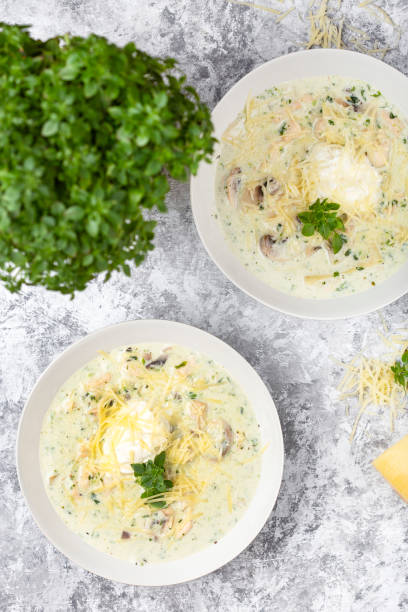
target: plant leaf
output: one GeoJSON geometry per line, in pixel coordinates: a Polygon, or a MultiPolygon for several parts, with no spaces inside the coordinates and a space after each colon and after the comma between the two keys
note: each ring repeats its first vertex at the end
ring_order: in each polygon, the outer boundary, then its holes
{"type": "Polygon", "coordinates": [[[57,120],[53,119],[45,122],[42,128],[41,132],[42,136],[47,137],[51,136],[57,133],[59,128],[59,123],[57,120]]]}

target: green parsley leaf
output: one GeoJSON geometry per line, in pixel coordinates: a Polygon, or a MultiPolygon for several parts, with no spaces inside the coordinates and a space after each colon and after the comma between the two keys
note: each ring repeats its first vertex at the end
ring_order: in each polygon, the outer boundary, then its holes
{"type": "Polygon", "coordinates": [[[358,97],[354,95],[351,95],[345,100],[356,109],[361,103],[361,101],[358,97]]]}
{"type": "Polygon", "coordinates": [[[287,129],[288,125],[287,127],[287,124],[285,120],[280,127],[279,130],[279,134],[282,135],[284,134],[287,129]]]}
{"type": "Polygon", "coordinates": [[[392,372],[393,372],[395,381],[399,384],[406,390],[408,390],[408,350],[405,350],[401,358],[401,360],[397,360],[391,368],[392,372]]]}
{"type": "Polygon", "coordinates": [[[91,498],[94,502],[95,504],[99,504],[100,502],[100,501],[94,492],[91,493],[91,498]]]}
{"type": "Polygon", "coordinates": [[[184,361],[175,366],[176,370],[177,369],[184,367],[187,363],[187,361],[184,361]]]}
{"type": "Polygon", "coordinates": [[[299,213],[298,218],[303,223],[302,234],[307,237],[311,236],[317,231],[326,240],[328,240],[334,253],[339,252],[346,241],[345,237],[338,233],[337,230],[345,230],[343,220],[336,215],[340,205],[336,203],[328,202],[327,198],[322,200],[317,199],[313,204],[309,206],[309,210],[299,213]]]}
{"type": "Polygon", "coordinates": [[[339,234],[335,232],[334,232],[331,239],[330,243],[334,254],[338,253],[341,249],[343,245],[344,241],[343,237],[339,234]]]}
{"type": "Polygon", "coordinates": [[[315,230],[315,227],[313,223],[306,223],[303,225],[302,234],[306,236],[310,236],[314,234],[315,230]]]}
{"type": "MultiPolygon", "coordinates": [[[[170,490],[173,486],[173,482],[165,478],[165,469],[164,465],[166,456],[164,451],[163,451],[155,457],[154,461],[150,460],[144,463],[135,464],[131,464],[136,481],[144,488],[144,492],[140,495],[142,499],[148,499],[154,496],[157,496],[170,490]]],[[[163,500],[159,500],[157,501],[151,501],[147,503],[155,508],[164,508],[168,504],[163,500]]]]}

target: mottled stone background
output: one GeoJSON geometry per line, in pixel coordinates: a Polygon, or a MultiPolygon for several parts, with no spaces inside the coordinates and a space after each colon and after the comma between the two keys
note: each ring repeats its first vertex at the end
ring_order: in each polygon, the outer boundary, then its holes
{"type": "MultiPolygon", "coordinates": [[[[188,184],[173,184],[168,199],[169,214],[158,217],[157,246],[147,262],[126,278],[118,273],[106,285],[98,280],[73,300],[38,289],[25,289],[15,296],[0,288],[1,365],[0,494],[0,609],[14,611],[67,610],[216,611],[389,611],[408,610],[408,516],[406,507],[369,464],[382,449],[408,431],[408,417],[401,417],[394,435],[389,430],[386,415],[365,420],[353,446],[347,441],[353,418],[345,416],[345,405],[338,402],[335,388],[342,370],[329,358],[348,359],[367,342],[378,345],[376,334],[381,315],[393,329],[408,323],[408,295],[377,314],[345,321],[319,322],[297,320],[265,308],[234,287],[208,258],[194,228],[190,209],[188,184]],[[282,487],[274,512],[253,544],[231,563],[211,575],[185,585],[162,588],[136,588],[106,581],[74,566],[48,543],[33,522],[18,486],[14,453],[17,424],[25,400],[40,373],[63,349],[92,330],[112,323],[137,318],[165,318],[186,322],[216,334],[243,354],[262,376],[272,392],[281,419],[287,453],[282,487]]],[[[307,37],[306,0],[294,0],[295,10],[278,25],[272,13],[214,0],[0,0],[0,19],[12,23],[32,24],[32,34],[43,39],[66,31],[83,35],[94,31],[121,45],[131,40],[148,53],[174,55],[206,101],[213,106],[235,81],[262,62],[300,48],[307,37]]],[[[399,43],[396,30],[350,0],[345,0],[340,11],[332,0],[331,14],[345,16],[345,40],[352,44],[349,24],[361,28],[381,44],[399,44],[384,60],[407,74],[408,0],[377,0],[402,29],[399,43]]],[[[291,8],[292,0],[257,0],[272,7],[291,8]]]]}

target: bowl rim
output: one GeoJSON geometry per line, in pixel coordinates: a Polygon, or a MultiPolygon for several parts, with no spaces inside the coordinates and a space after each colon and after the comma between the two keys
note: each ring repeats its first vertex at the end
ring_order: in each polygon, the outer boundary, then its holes
{"type": "MultiPolygon", "coordinates": [[[[19,421],[16,445],[16,461],[19,484],[26,502],[39,529],[56,548],[77,565],[95,574],[114,581],[141,586],[162,586],[176,584],[193,580],[217,570],[245,550],[264,526],[275,505],[282,479],[284,458],[283,438],[278,414],[272,398],[265,384],[255,370],[242,355],[225,342],[213,335],[196,327],[173,321],[147,319],[126,321],[98,329],[71,344],[55,357],[39,377],[27,399],[19,421]],[[150,342],[177,343],[177,337],[191,337],[191,344],[185,341],[178,343],[194,350],[201,351],[197,346],[205,345],[209,351],[202,350],[229,371],[228,363],[215,359],[211,349],[218,355],[225,355],[233,369],[241,368],[250,381],[259,403],[253,405],[259,423],[260,397],[263,403],[264,420],[260,430],[262,436],[264,427],[270,434],[273,429],[273,449],[269,448],[263,453],[260,479],[253,498],[241,519],[217,543],[216,554],[211,554],[214,548],[208,547],[175,561],[148,564],[144,566],[137,566],[99,551],[88,544],[68,528],[56,512],[46,493],[40,472],[39,457],[39,437],[44,415],[50,403],[39,407],[38,401],[43,393],[52,399],[61,383],[89,361],[89,357],[78,360],[78,356],[88,347],[87,353],[95,355],[94,344],[104,344],[111,349],[128,344],[122,341],[112,343],[113,338],[125,333],[134,334],[128,339],[129,344],[135,344],[139,335],[139,342],[148,342],[147,337],[154,336],[153,329],[157,332],[150,342]],[[66,362],[71,364],[62,377],[60,371],[66,362]],[[265,492],[260,485],[261,481],[267,487],[265,492]],[[158,339],[159,332],[165,337],[158,339]],[[240,529],[241,524],[246,530],[240,529]]],[[[240,379],[239,384],[246,394],[245,386],[240,379]]]]}
{"type": "MultiPolygon", "coordinates": [[[[190,181],[190,197],[193,216],[198,234],[210,258],[229,280],[248,295],[266,306],[283,313],[306,319],[323,320],[336,320],[367,314],[386,306],[400,298],[408,292],[408,260],[392,275],[378,285],[363,292],[331,299],[317,299],[303,298],[284,293],[267,285],[245,269],[235,254],[225,245],[214,244],[216,239],[225,241],[218,223],[210,219],[216,211],[214,200],[214,178],[218,148],[217,144],[210,164],[201,162],[196,175],[192,175],[190,181]],[[205,190],[210,181],[212,188],[210,198],[205,190]]],[[[383,79],[381,89],[385,91],[393,86],[395,91],[402,86],[408,100],[408,77],[395,68],[380,60],[362,53],[341,49],[313,49],[298,51],[274,58],[256,67],[236,82],[225,94],[213,109],[212,114],[216,137],[220,136],[229,123],[222,119],[228,108],[236,108],[228,115],[233,118],[244,106],[248,94],[253,92],[253,85],[259,76],[265,74],[270,79],[269,86],[280,82],[304,78],[301,76],[274,80],[272,75],[287,66],[301,71],[305,64],[310,71],[312,65],[317,63],[322,66],[336,62],[340,65],[346,63],[356,71],[378,71],[379,79],[383,79]]],[[[324,76],[329,74],[365,80],[364,75],[357,76],[349,74],[348,68],[342,73],[335,70],[319,71],[314,76],[324,76]]],[[[391,96],[387,92],[385,96],[393,102],[397,95],[391,96]]],[[[260,88],[255,86],[255,94],[260,93],[265,87],[260,88]]],[[[406,102],[404,115],[408,118],[408,102],[406,102]]],[[[402,101],[402,93],[398,100],[402,101]]]]}

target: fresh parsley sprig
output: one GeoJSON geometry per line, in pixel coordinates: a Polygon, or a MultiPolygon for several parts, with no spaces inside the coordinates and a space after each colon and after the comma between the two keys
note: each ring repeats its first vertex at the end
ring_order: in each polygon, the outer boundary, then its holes
{"type": "MultiPolygon", "coordinates": [[[[144,463],[131,464],[136,479],[141,486],[146,490],[142,493],[141,498],[145,499],[167,492],[173,488],[173,482],[169,480],[165,479],[165,470],[164,466],[165,460],[165,451],[163,451],[155,457],[154,461],[150,460],[144,463]]],[[[148,502],[153,508],[163,508],[167,505],[165,501],[154,501],[148,502]]]]}
{"type": "Polygon", "coordinates": [[[408,390],[408,349],[402,354],[401,360],[397,360],[393,366],[390,367],[394,375],[394,378],[397,383],[401,385],[404,389],[408,390]]]}
{"type": "Polygon", "coordinates": [[[308,211],[303,212],[298,215],[299,220],[303,223],[302,232],[303,236],[312,236],[317,231],[326,240],[330,243],[332,249],[335,254],[340,251],[346,240],[337,230],[344,230],[345,228],[342,219],[338,217],[336,211],[340,208],[340,204],[329,202],[327,198],[322,199],[318,199],[310,206],[308,211]]]}

